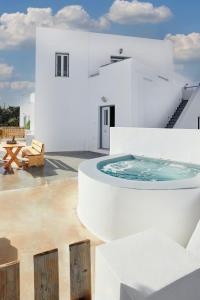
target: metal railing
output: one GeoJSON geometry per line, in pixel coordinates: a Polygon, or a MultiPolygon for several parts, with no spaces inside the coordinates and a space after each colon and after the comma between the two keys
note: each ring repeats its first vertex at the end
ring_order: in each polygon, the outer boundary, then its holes
{"type": "Polygon", "coordinates": [[[183,87],[186,89],[192,88],[196,88],[200,87],[200,83],[199,85],[187,86],[183,87]]]}

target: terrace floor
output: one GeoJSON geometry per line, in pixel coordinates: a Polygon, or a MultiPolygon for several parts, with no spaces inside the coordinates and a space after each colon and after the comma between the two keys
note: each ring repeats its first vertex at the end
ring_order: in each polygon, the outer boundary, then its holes
{"type": "Polygon", "coordinates": [[[13,174],[3,175],[3,168],[0,177],[0,265],[6,263],[18,260],[20,261],[20,288],[21,300],[34,300],[33,255],[56,248],[58,248],[59,253],[60,295],[60,300],[70,299],[69,275],[69,255],[68,248],[69,244],[75,242],[87,239],[91,240],[92,260],[92,278],[94,283],[94,254],[95,246],[101,242],[82,225],[77,215],[76,209],[78,198],[78,190],[77,173],[79,164],[85,160],[101,156],[101,154],[90,152],[64,152],[62,153],[49,153],[45,155],[46,161],[44,168],[31,168],[27,170],[19,170],[15,169],[13,174]]]}
{"type": "Polygon", "coordinates": [[[0,167],[0,191],[11,190],[20,188],[24,188],[37,186],[46,184],[56,180],[77,177],[78,168],[80,163],[85,160],[102,156],[102,154],[91,152],[61,152],[57,153],[53,153],[47,153],[45,156],[45,166],[41,168],[35,167],[30,168],[26,170],[18,170],[14,168],[13,174],[5,174],[4,169],[0,167]]]}
{"type": "MultiPolygon", "coordinates": [[[[58,248],[59,258],[59,288],[60,300],[70,299],[69,273],[69,244],[87,239],[91,240],[91,247],[92,279],[94,283],[94,256],[95,246],[101,242],[82,225],[77,215],[76,210],[78,198],[78,184],[77,177],[79,164],[85,160],[102,156],[102,154],[90,152],[64,152],[60,153],[47,153],[45,156],[45,166],[42,168],[30,168],[26,170],[17,170],[14,165],[13,174],[4,175],[4,169],[0,167],[0,265],[14,261],[20,260],[20,300],[34,300],[34,280],[33,255],[46,251],[58,248]]],[[[2,150],[0,155],[3,155],[2,150]]]]}
{"type": "Polygon", "coordinates": [[[60,300],[70,300],[69,272],[70,268],[69,263],[69,244],[90,238],[91,243],[92,257],[91,261],[92,265],[92,278],[94,283],[94,254],[95,246],[102,242],[89,232],[80,222],[77,215],[76,210],[78,195],[78,191],[77,178],[70,178],[57,180],[36,187],[11,191],[0,191],[0,265],[8,262],[20,260],[20,288],[21,300],[34,300],[34,280],[33,255],[46,251],[58,248],[59,258],[59,288],[60,300]]]}

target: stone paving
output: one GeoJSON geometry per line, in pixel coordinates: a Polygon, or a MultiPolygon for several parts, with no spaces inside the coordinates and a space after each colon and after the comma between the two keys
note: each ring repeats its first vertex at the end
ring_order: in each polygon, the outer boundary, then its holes
{"type": "Polygon", "coordinates": [[[70,293],[69,282],[69,255],[68,248],[69,244],[81,240],[90,239],[91,243],[92,257],[92,277],[94,281],[94,255],[95,245],[102,242],[89,232],[80,222],[77,215],[76,210],[78,195],[77,178],[67,178],[53,181],[33,188],[19,189],[15,191],[4,191],[0,192],[0,264],[2,264],[18,260],[20,261],[20,271],[21,285],[20,283],[21,300],[34,300],[33,289],[34,278],[33,277],[33,255],[56,248],[58,248],[59,254],[60,292],[60,300],[69,300],[70,293]]]}
{"type": "MultiPolygon", "coordinates": [[[[77,177],[78,170],[79,164],[83,161],[87,159],[95,158],[101,156],[102,154],[91,152],[61,152],[57,153],[47,153],[45,156],[45,166],[40,168],[36,167],[32,167],[26,170],[17,170],[13,165],[13,173],[11,174],[6,173],[2,167],[0,169],[0,191],[17,189],[20,188],[32,187],[42,185],[56,180],[68,178],[72,178],[77,177]]],[[[3,151],[0,155],[3,156],[3,151]]]]}

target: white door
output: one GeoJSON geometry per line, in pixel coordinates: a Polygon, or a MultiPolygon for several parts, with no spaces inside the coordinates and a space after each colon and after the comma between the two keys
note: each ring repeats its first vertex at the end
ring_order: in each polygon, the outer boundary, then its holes
{"type": "Polygon", "coordinates": [[[110,107],[102,107],[101,116],[101,147],[105,149],[109,149],[110,145],[110,107]]]}

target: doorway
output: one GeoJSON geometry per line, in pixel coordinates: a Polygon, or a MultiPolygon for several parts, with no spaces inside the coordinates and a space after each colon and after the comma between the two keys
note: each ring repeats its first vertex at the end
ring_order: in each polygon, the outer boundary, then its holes
{"type": "Polygon", "coordinates": [[[115,106],[111,105],[113,106],[104,106],[100,107],[100,148],[105,149],[109,149],[110,147],[110,127],[115,127],[115,106]]]}

